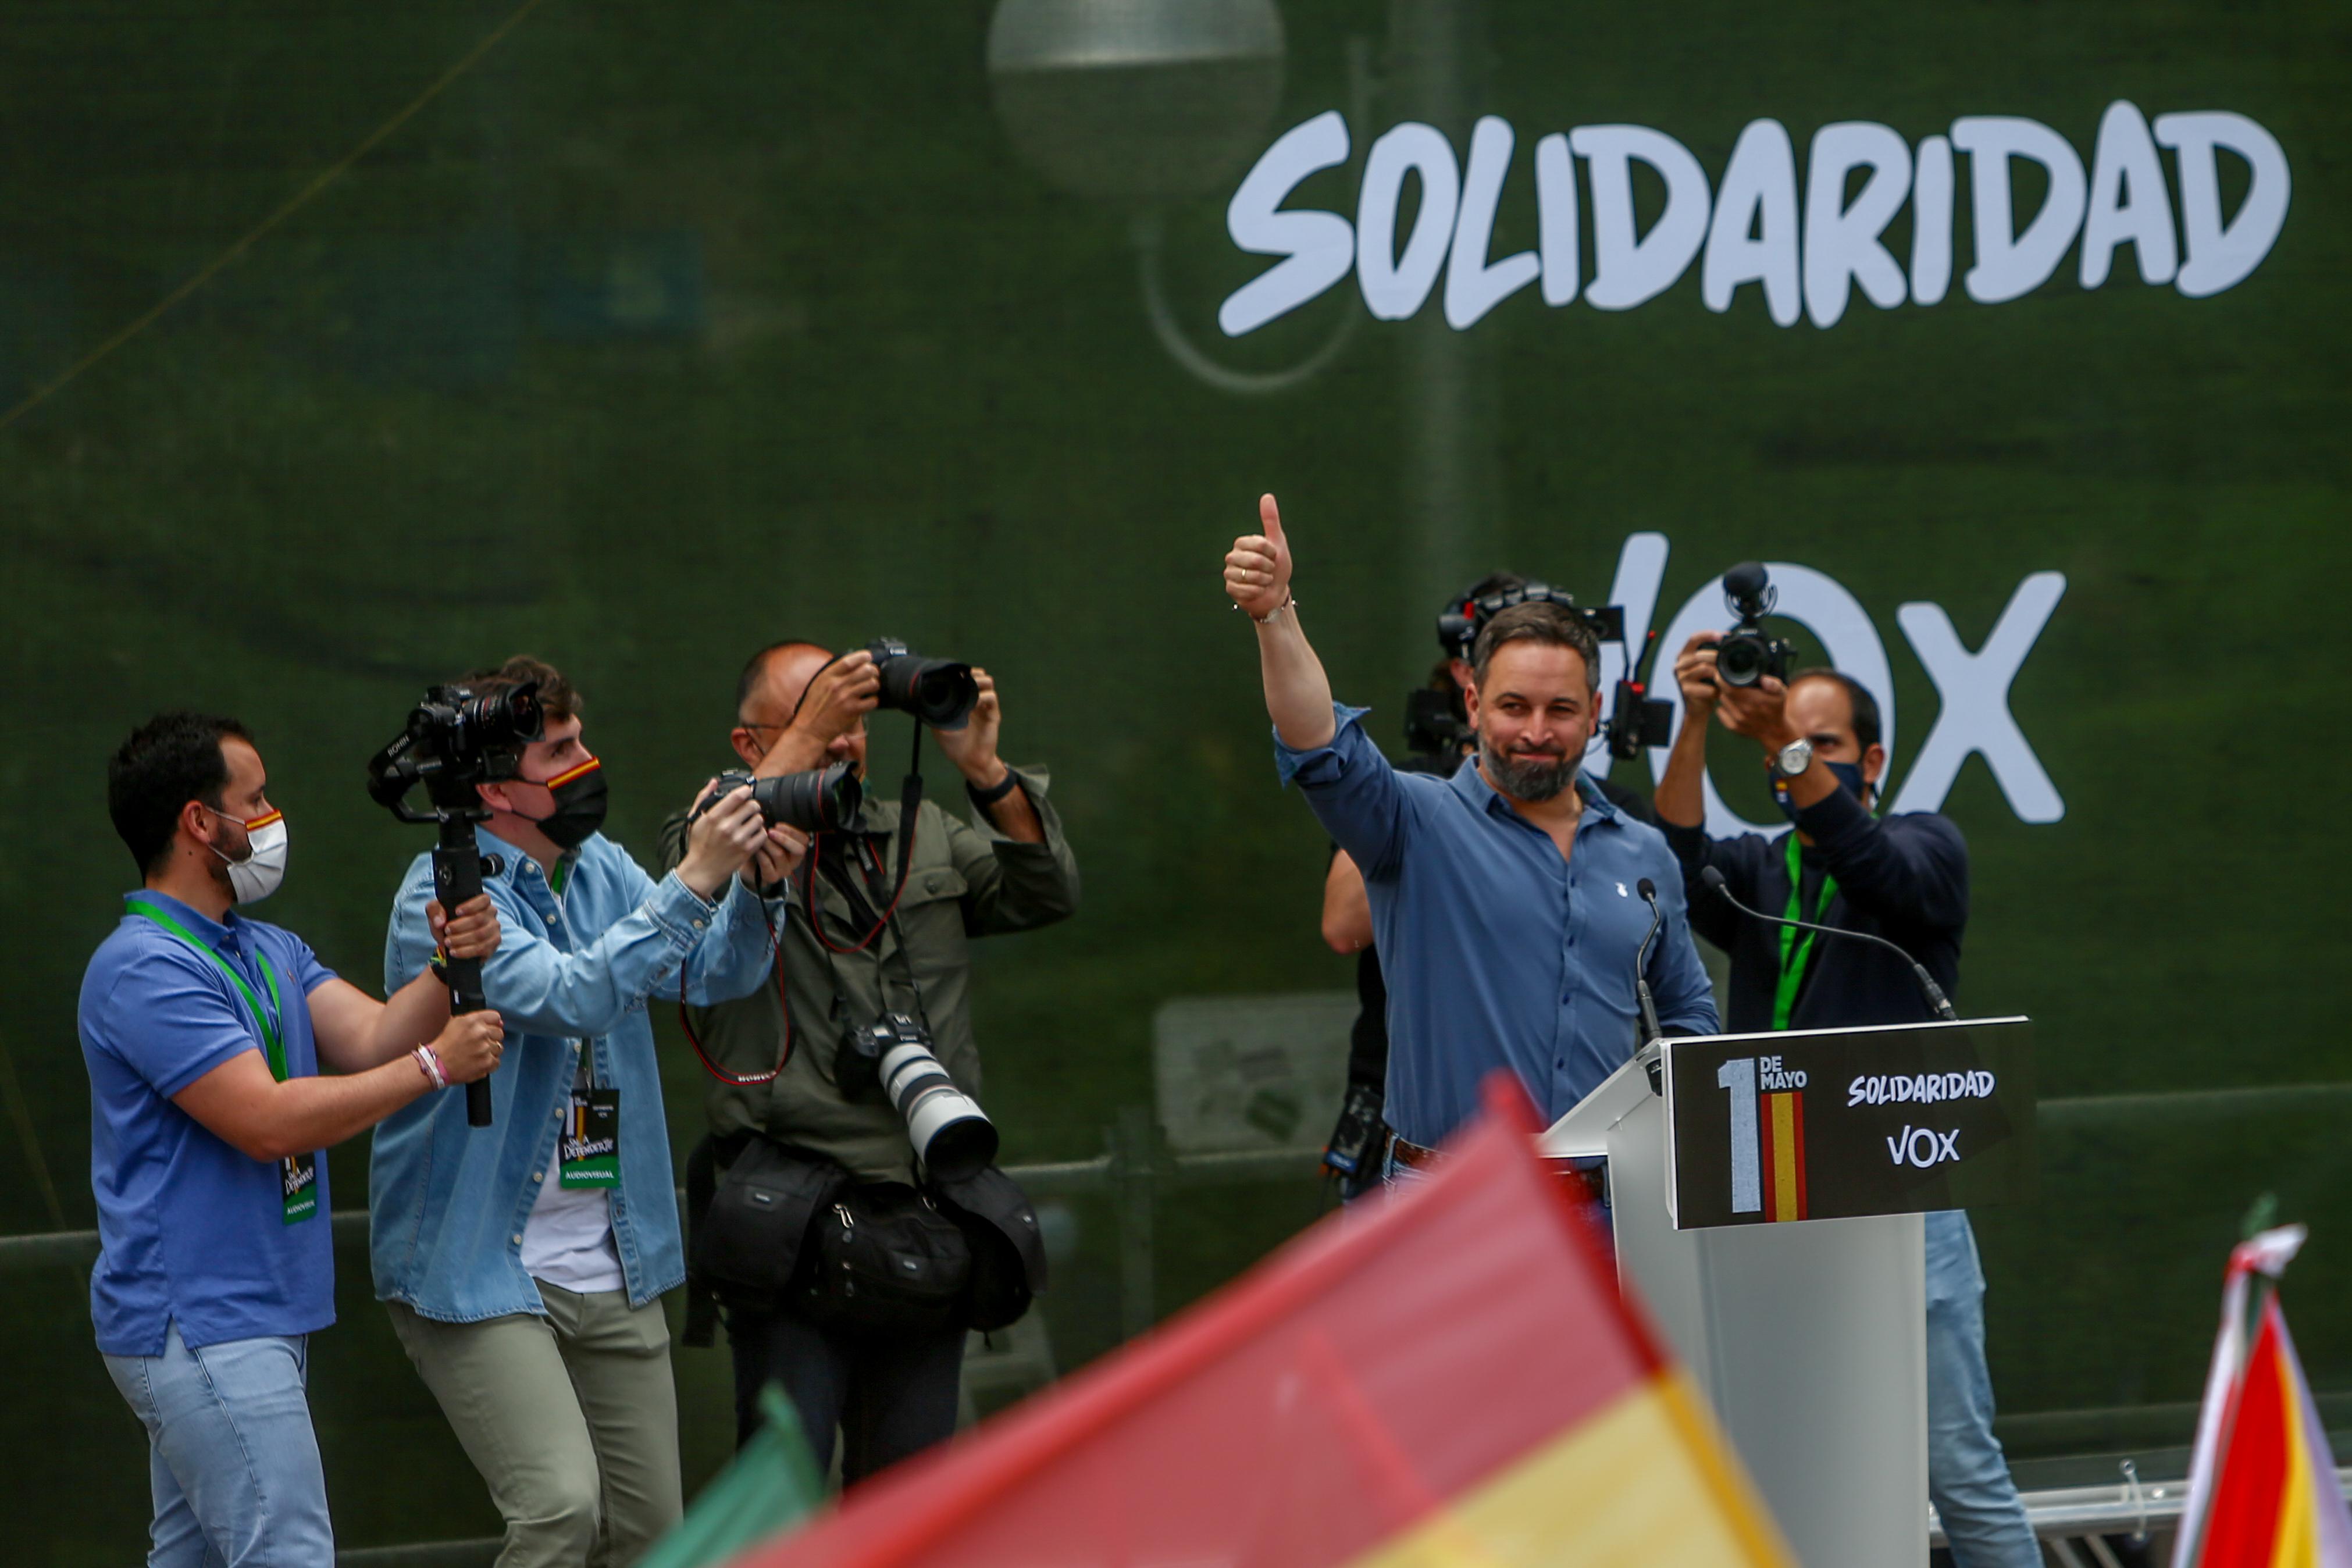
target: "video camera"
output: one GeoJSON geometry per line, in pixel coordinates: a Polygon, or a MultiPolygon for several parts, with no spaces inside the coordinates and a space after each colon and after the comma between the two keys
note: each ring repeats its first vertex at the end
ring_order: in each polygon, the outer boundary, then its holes
{"type": "Polygon", "coordinates": [[[1792,643],[1766,634],[1761,623],[1777,604],[1777,591],[1770,586],[1766,568],[1759,562],[1743,562],[1724,574],[1723,585],[1727,605],[1738,618],[1733,629],[1714,643],[1717,654],[1717,676],[1724,686],[1750,688],[1769,677],[1786,681],[1796,651],[1792,643]]]}
{"type": "Polygon", "coordinates": [[[368,762],[369,795],[404,822],[436,822],[454,811],[478,821],[487,815],[473,789],[477,784],[514,779],[524,747],[542,735],[543,717],[535,681],[481,695],[458,685],[435,686],[410,713],[404,731],[368,762]],[[436,809],[423,813],[406,805],[407,795],[422,782],[436,809]]]}
{"type": "MultiPolygon", "coordinates": [[[[1625,643],[1623,609],[1617,605],[1588,610],[1579,605],[1570,594],[1539,582],[1527,582],[1479,595],[1465,593],[1448,602],[1437,618],[1437,639],[1449,657],[1469,661],[1479,632],[1500,611],[1526,603],[1552,603],[1582,618],[1598,643],[1625,643]]],[[[1601,730],[1609,754],[1618,760],[1632,760],[1645,748],[1671,744],[1671,704],[1647,697],[1647,683],[1634,678],[1648,656],[1657,636],[1654,630],[1646,636],[1640,658],[1628,647],[1625,677],[1616,683],[1610,714],[1601,730]]],[[[1417,744],[1423,734],[1443,738],[1445,732],[1432,721],[1425,726],[1416,721],[1415,704],[1436,700],[1436,712],[1450,721],[1442,693],[1414,693],[1407,696],[1407,740],[1417,750],[1438,750],[1417,744]]],[[[1467,731],[1457,726],[1456,745],[1468,739],[1467,731]]]]}
{"type": "MultiPolygon", "coordinates": [[[[369,761],[368,794],[403,822],[436,824],[439,835],[432,855],[436,898],[451,913],[482,892],[483,873],[496,868],[479,853],[475,826],[490,816],[475,786],[516,778],[524,749],[543,734],[544,717],[535,681],[481,694],[461,685],[433,686],[409,715],[403,731],[369,761]],[[425,785],[432,808],[419,811],[406,798],[419,783],[425,785]]],[[[450,958],[441,967],[454,1015],[487,1010],[480,960],[450,958]]],[[[488,1126],[493,1119],[491,1086],[486,1078],[467,1085],[467,1121],[474,1127],[488,1126]]]]}

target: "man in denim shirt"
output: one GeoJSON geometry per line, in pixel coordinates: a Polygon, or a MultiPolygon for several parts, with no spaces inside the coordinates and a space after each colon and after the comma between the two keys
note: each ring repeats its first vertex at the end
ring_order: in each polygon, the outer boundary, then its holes
{"type": "MultiPolygon", "coordinates": [[[[646,998],[657,994],[711,1004],[745,995],[765,978],[772,946],[767,912],[745,879],[780,880],[798,858],[783,832],[767,828],[748,791],[737,791],[700,816],[679,867],[657,883],[600,832],[604,795],[599,764],[582,744],[577,697],[557,671],[522,658],[466,682],[478,694],[538,681],[546,731],[525,750],[515,780],[478,786],[491,815],[478,840],[501,865],[484,879],[507,938],[484,970],[484,994],[506,1022],[509,1064],[492,1076],[494,1125],[471,1129],[455,1095],[388,1118],[374,1134],[370,1191],[373,1274],[398,1335],[489,1488],[507,1526],[499,1568],[631,1563],[681,1514],[681,1488],[668,1336],[658,1297],[685,1279],[673,1176],[646,998]]],[[[395,987],[423,969],[431,950],[424,913],[433,883],[429,855],[417,857],[390,921],[385,968],[395,987]]]]}
{"type": "Polygon", "coordinates": [[[1284,779],[1297,783],[1330,836],[1362,868],[1388,984],[1391,1046],[1385,1110],[1394,1164],[1417,1165],[1476,1108],[1479,1081],[1496,1068],[1510,1068],[1547,1121],[1563,1114],[1633,1054],[1643,1028],[1636,1004],[1636,961],[1653,917],[1636,889],[1650,882],[1664,918],[1642,967],[1666,1031],[1714,1033],[1717,1010],[1688,932],[1677,866],[1660,834],[1612,807],[1580,773],[1597,722],[1597,648],[1586,622],[1558,604],[1524,604],[1498,613],[1477,637],[1465,703],[1478,742],[1478,759],[1448,780],[1399,773],[1360,730],[1361,711],[1336,705],[1290,595],[1291,557],[1272,496],[1259,503],[1264,533],[1239,538],[1224,562],[1227,593],[1256,625],[1265,696],[1284,779]]]}

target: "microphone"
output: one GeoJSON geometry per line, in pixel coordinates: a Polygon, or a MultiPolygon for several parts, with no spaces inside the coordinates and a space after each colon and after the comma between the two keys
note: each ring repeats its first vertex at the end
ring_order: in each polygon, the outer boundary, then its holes
{"type": "Polygon", "coordinates": [[[1646,954],[1663,921],[1663,910],[1658,901],[1655,885],[1652,879],[1644,878],[1639,880],[1636,891],[1653,910],[1653,921],[1637,953],[1636,974],[1636,994],[1643,1034],[1636,1048],[1661,1037],[1662,1034],[1652,994],[1646,981],[1646,954]]]}
{"type": "Polygon", "coordinates": [[[1909,966],[1932,1009],[1943,1021],[1958,1022],[1957,1012],[1929,973],[1897,944],[1873,933],[1827,926],[1763,912],[1741,903],[1731,892],[1721,871],[1714,866],[1703,867],[1699,876],[1704,886],[1744,915],[1769,922],[1842,937],[1854,938],[1876,944],[1897,955],[1909,966]]]}

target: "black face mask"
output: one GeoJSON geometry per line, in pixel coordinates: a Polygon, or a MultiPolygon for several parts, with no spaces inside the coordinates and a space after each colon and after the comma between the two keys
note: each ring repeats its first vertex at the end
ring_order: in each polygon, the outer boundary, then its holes
{"type": "Polygon", "coordinates": [[[533,819],[541,833],[562,851],[574,848],[598,831],[606,816],[607,794],[600,762],[593,758],[541,784],[549,790],[554,808],[546,817],[533,819]]]}

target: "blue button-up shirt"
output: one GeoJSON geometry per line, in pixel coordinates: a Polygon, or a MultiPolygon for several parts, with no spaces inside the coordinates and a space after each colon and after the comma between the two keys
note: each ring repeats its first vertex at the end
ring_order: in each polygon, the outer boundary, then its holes
{"type": "MultiPolygon", "coordinates": [[[[462,1322],[545,1310],[520,1260],[521,1237],[558,1143],[557,1109],[570,1095],[584,1044],[596,1085],[620,1090],[620,1184],[609,1192],[612,1229],[632,1304],[640,1306],[684,1281],[684,1261],[648,996],[676,997],[683,976],[688,1000],[705,1005],[745,996],[767,975],[771,947],[761,903],[734,878],[714,909],[671,874],[655,883],[617,844],[593,835],[571,858],[560,895],[530,857],[479,829],[482,852],[502,858],[500,873],[483,879],[501,921],[500,947],[484,967],[485,997],[502,1014],[507,1032],[502,1063],[491,1078],[495,1121],[488,1129],[468,1127],[462,1091],[429,1095],[380,1122],[373,1138],[369,1193],[375,1292],[436,1320],[462,1322]]],[[[395,990],[421,971],[433,950],[425,908],[434,892],[429,853],[413,864],[389,923],[385,985],[395,990]]]]}
{"type": "MultiPolygon", "coordinates": [[[[285,1224],[280,1164],[247,1156],[191,1117],[170,1098],[238,1055],[263,1050],[259,1024],[236,987],[209,957],[148,919],[128,911],[89,962],[79,997],[79,1032],[91,1086],[91,1178],[101,1249],[90,1280],[90,1304],[100,1350],[111,1355],[162,1355],[172,1321],[190,1348],[255,1337],[306,1334],[333,1322],[333,1276],[326,1161],[317,1162],[317,1212],[305,1221],[285,1224]]],[[[266,955],[278,982],[276,1018],[290,1077],[313,1077],[319,1069],[307,996],[334,977],[297,935],[231,911],[218,923],[170,896],[147,889],[131,896],[152,903],[236,968],[264,1007],[274,994],[256,956],[266,955]]]]}
{"type": "Polygon", "coordinates": [[[1499,1066],[1513,1069],[1547,1122],[1566,1112],[1633,1054],[1640,1033],[1634,963],[1652,916],[1635,890],[1644,876],[1654,882],[1665,916],[1645,970],[1662,1026],[1675,1032],[1715,1034],[1718,1023],[1709,982],[1691,941],[1679,866],[1658,831],[1623,815],[1580,779],[1584,803],[1569,857],[1466,764],[1447,780],[1397,772],[1360,728],[1361,710],[1334,704],[1339,730],[1328,746],[1299,752],[1275,739],[1280,776],[1299,785],[1320,822],[1363,872],[1389,999],[1386,1120],[1400,1137],[1434,1146],[1477,1110],[1479,1080],[1499,1066]]]}

